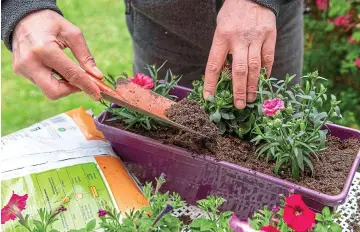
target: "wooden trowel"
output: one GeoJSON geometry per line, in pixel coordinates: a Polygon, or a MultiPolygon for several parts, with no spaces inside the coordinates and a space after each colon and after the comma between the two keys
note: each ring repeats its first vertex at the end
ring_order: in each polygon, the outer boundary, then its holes
{"type": "Polygon", "coordinates": [[[87,73],[87,74],[92,81],[97,84],[101,91],[102,98],[119,106],[126,107],[132,110],[143,114],[163,122],[175,128],[189,132],[201,137],[206,138],[208,137],[192,129],[171,120],[167,117],[165,111],[172,105],[177,103],[150,90],[144,88],[126,79],[122,79],[122,78],[118,80],[116,90],[113,89],[97,78],[87,73]]]}

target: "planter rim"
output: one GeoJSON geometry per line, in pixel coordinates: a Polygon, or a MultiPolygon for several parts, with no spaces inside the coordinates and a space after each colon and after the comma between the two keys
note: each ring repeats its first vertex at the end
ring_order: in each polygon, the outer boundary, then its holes
{"type": "MultiPolygon", "coordinates": [[[[253,176],[257,176],[263,179],[271,182],[281,186],[287,188],[289,192],[298,192],[305,195],[310,198],[320,200],[321,198],[321,202],[332,206],[342,204],[345,200],[348,193],[350,189],[353,178],[357,170],[357,168],[360,162],[360,149],[359,149],[350,170],[345,182],[342,190],[339,194],[335,195],[331,195],[325,194],[320,192],[291,182],[287,180],[282,179],[278,177],[263,173],[257,171],[224,161],[215,162],[214,158],[207,156],[203,156],[195,157],[195,159],[202,159],[199,157],[204,157],[205,160],[214,164],[219,165],[225,168],[230,169],[234,169],[240,172],[253,176]]],[[[110,129],[120,132],[133,138],[138,138],[142,141],[146,143],[150,143],[155,144],[159,147],[165,147],[170,151],[176,153],[181,153],[185,155],[193,157],[190,152],[183,148],[174,145],[164,144],[155,139],[117,128],[109,126],[101,122],[106,115],[103,110],[94,120],[97,127],[102,127],[105,129],[110,129]]],[[[335,124],[327,123],[327,125],[331,131],[332,128],[336,128],[345,130],[353,134],[359,134],[360,138],[360,130],[358,130],[335,124]]],[[[175,87],[182,90],[190,91],[190,89],[180,86],[175,87]]],[[[112,107],[116,106],[113,103],[112,107]]]]}

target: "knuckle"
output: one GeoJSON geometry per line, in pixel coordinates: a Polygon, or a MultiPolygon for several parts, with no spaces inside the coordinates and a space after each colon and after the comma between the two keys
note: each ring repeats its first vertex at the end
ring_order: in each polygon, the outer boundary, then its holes
{"type": "Polygon", "coordinates": [[[82,31],[78,27],[74,27],[70,32],[69,35],[72,37],[77,38],[81,38],[83,35],[82,31]]]}
{"type": "Polygon", "coordinates": [[[228,38],[232,33],[233,35],[233,29],[232,29],[228,27],[219,27],[218,30],[218,35],[223,38],[228,38]]]}
{"type": "Polygon", "coordinates": [[[21,66],[20,62],[15,62],[12,67],[12,68],[15,74],[16,73],[17,75],[21,75],[20,74],[22,68],[22,64],[21,66]]]}
{"type": "Polygon", "coordinates": [[[206,68],[208,72],[213,73],[220,73],[221,69],[221,67],[217,62],[213,61],[209,61],[206,68]]]}
{"type": "Polygon", "coordinates": [[[265,65],[271,65],[274,61],[274,55],[272,54],[268,54],[270,53],[263,55],[263,61],[265,65]]]}
{"type": "Polygon", "coordinates": [[[260,62],[258,58],[253,58],[255,59],[250,59],[249,64],[249,68],[252,70],[258,70],[260,67],[260,62]]]}
{"type": "Polygon", "coordinates": [[[235,98],[240,99],[245,99],[246,97],[246,90],[241,88],[242,89],[236,89],[234,90],[234,94],[235,98]]]}
{"type": "Polygon", "coordinates": [[[248,85],[247,88],[247,92],[251,93],[255,93],[257,90],[257,86],[252,85],[248,85]]]}
{"type": "Polygon", "coordinates": [[[235,75],[242,76],[246,75],[247,73],[247,65],[244,63],[235,63],[234,68],[233,66],[233,71],[235,75]]]}
{"type": "Polygon", "coordinates": [[[79,76],[79,71],[77,70],[72,69],[68,69],[65,75],[66,75],[67,79],[69,82],[70,83],[74,85],[78,85],[80,83],[81,79],[80,74],[79,76]]]}
{"type": "Polygon", "coordinates": [[[88,54],[85,54],[84,57],[84,62],[87,63],[94,64],[95,66],[95,60],[92,55],[88,54]]]}

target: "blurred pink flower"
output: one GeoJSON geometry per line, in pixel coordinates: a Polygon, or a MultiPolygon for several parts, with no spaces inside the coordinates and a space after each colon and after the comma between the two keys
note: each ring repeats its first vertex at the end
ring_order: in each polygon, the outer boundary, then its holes
{"type": "Polygon", "coordinates": [[[316,0],[316,5],[318,9],[325,11],[328,9],[329,5],[329,1],[327,0],[316,0]]]}
{"type": "Polygon", "coordinates": [[[154,87],[154,83],[151,77],[148,76],[142,73],[136,73],[134,78],[129,78],[132,82],[143,87],[147,89],[152,89],[154,87]]]}
{"type": "Polygon", "coordinates": [[[336,26],[345,28],[349,27],[351,22],[352,22],[352,18],[351,15],[346,15],[342,16],[338,16],[333,22],[336,26]]]}
{"type": "Polygon", "coordinates": [[[360,56],[359,58],[356,58],[355,62],[354,60],[354,64],[356,65],[356,67],[360,69],[360,56]]]}
{"type": "Polygon", "coordinates": [[[286,108],[284,106],[284,102],[282,99],[278,98],[273,98],[275,99],[269,99],[265,100],[262,106],[262,110],[265,115],[268,116],[272,116],[276,114],[278,112],[286,108]]]}

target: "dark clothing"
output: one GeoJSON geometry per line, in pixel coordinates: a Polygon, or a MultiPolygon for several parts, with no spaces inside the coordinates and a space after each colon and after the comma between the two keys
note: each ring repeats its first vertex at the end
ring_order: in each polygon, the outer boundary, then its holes
{"type": "MultiPolygon", "coordinates": [[[[182,74],[183,78],[180,84],[189,86],[192,80],[199,79],[204,72],[216,25],[216,17],[223,0],[125,0],[127,11],[126,19],[129,31],[133,39],[134,53],[134,72],[146,72],[142,67],[146,64],[155,64],[160,65],[166,60],[168,61],[163,70],[170,68],[174,74],[182,74]]],[[[303,7],[303,0],[252,0],[272,10],[277,17],[277,39],[275,59],[272,75],[281,79],[287,73],[300,75],[302,67],[303,41],[302,17],[303,7]]],[[[12,33],[17,23],[25,16],[32,12],[42,9],[50,9],[62,14],[56,6],[56,0],[2,0],[2,39],[11,51],[12,33]]]]}

